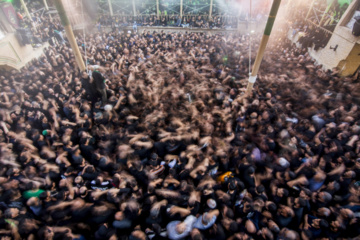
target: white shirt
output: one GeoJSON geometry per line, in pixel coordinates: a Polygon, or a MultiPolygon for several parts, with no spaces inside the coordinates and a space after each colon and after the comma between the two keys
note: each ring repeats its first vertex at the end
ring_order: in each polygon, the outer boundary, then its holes
{"type": "Polygon", "coordinates": [[[202,220],[208,213],[204,213],[204,214],[198,217],[194,225],[194,228],[201,229],[199,230],[204,230],[210,228],[215,222],[217,218],[218,217],[214,215],[210,221],[205,225],[204,224],[202,220]]]}
{"type": "Polygon", "coordinates": [[[181,234],[177,233],[176,228],[177,224],[178,224],[182,221],[173,221],[167,224],[167,234],[169,239],[174,240],[178,240],[184,238],[189,235],[193,228],[193,226],[196,220],[196,218],[195,216],[189,215],[184,221],[184,222],[186,225],[185,231],[182,233],[181,234]]]}

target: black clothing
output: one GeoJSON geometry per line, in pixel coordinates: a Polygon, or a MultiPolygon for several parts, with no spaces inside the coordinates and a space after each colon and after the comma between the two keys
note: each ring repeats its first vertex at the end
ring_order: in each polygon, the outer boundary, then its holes
{"type": "Polygon", "coordinates": [[[106,87],[105,83],[105,79],[103,75],[99,72],[95,70],[94,72],[93,70],[92,76],[94,80],[94,84],[96,88],[96,89],[100,90],[101,89],[105,89],[106,87]]]}

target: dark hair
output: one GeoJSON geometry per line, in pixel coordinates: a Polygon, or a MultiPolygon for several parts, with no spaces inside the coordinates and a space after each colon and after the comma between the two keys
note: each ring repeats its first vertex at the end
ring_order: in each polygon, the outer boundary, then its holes
{"type": "Polygon", "coordinates": [[[245,185],[242,181],[238,181],[237,183],[238,189],[240,192],[244,190],[245,189],[245,185]]]}
{"type": "Polygon", "coordinates": [[[312,192],[307,188],[302,188],[302,189],[307,196],[311,196],[312,192]]]}
{"type": "Polygon", "coordinates": [[[321,226],[319,227],[323,229],[324,228],[328,228],[329,226],[328,222],[326,220],[322,219],[321,218],[319,225],[321,226]]]}
{"type": "Polygon", "coordinates": [[[302,231],[304,235],[310,239],[312,239],[313,236],[311,235],[313,235],[311,231],[307,229],[305,229],[302,231]]]}
{"type": "Polygon", "coordinates": [[[150,193],[154,193],[155,189],[153,186],[149,185],[148,188],[148,192],[150,193]]]}
{"type": "Polygon", "coordinates": [[[196,234],[191,238],[194,240],[202,240],[203,239],[200,233],[196,234]]]}
{"type": "Polygon", "coordinates": [[[40,192],[39,199],[41,200],[45,200],[47,197],[47,192],[45,191],[41,193],[40,192]]]}
{"type": "Polygon", "coordinates": [[[293,179],[297,178],[296,177],[296,175],[293,171],[289,171],[288,173],[290,178],[293,179]]]}
{"type": "Polygon", "coordinates": [[[9,168],[6,172],[6,175],[9,177],[13,175],[14,173],[13,168],[9,168]]]}
{"type": "Polygon", "coordinates": [[[255,171],[254,167],[250,166],[247,170],[247,172],[249,175],[254,173],[255,171]]]}
{"type": "Polygon", "coordinates": [[[91,166],[86,167],[85,172],[88,173],[94,173],[95,171],[94,167],[90,165],[91,166]]]}
{"type": "Polygon", "coordinates": [[[112,181],[115,185],[119,185],[120,183],[120,179],[114,176],[112,179],[112,181]]]}
{"type": "Polygon", "coordinates": [[[300,206],[301,207],[305,207],[306,206],[306,202],[305,199],[301,198],[297,198],[299,199],[299,202],[298,202],[300,206]]]}
{"type": "Polygon", "coordinates": [[[66,173],[70,173],[74,171],[74,168],[71,166],[66,169],[66,173]]]}
{"type": "Polygon", "coordinates": [[[96,185],[101,185],[102,182],[100,177],[97,177],[95,183],[96,181],[96,185]]]}
{"type": "Polygon", "coordinates": [[[235,218],[234,217],[234,211],[232,209],[228,208],[227,207],[227,211],[225,213],[226,217],[230,218],[231,219],[235,218]]]}
{"type": "Polygon", "coordinates": [[[238,232],[238,224],[234,221],[233,221],[230,223],[229,230],[231,233],[234,233],[238,232]]]}
{"type": "Polygon", "coordinates": [[[26,189],[29,190],[34,190],[36,186],[33,182],[28,182],[26,185],[26,189]]]}
{"type": "Polygon", "coordinates": [[[59,191],[56,196],[57,199],[59,200],[63,200],[65,196],[65,192],[63,191],[59,191]]]}
{"type": "Polygon", "coordinates": [[[283,197],[287,197],[289,195],[289,191],[287,189],[283,189],[283,197]]]}
{"type": "Polygon", "coordinates": [[[236,188],[236,183],[233,181],[232,180],[229,184],[229,189],[231,190],[235,190],[236,188]]]}
{"type": "Polygon", "coordinates": [[[44,239],[44,234],[46,230],[47,232],[47,226],[43,226],[45,227],[40,228],[37,232],[38,239],[44,239]]]}
{"type": "Polygon", "coordinates": [[[275,213],[277,209],[277,207],[275,203],[271,203],[267,206],[268,210],[272,213],[275,213]]]}
{"type": "Polygon", "coordinates": [[[336,181],[334,181],[334,191],[337,192],[340,188],[340,184],[336,181]]]}
{"type": "Polygon", "coordinates": [[[260,185],[256,187],[256,191],[259,193],[263,193],[265,191],[265,187],[262,185],[260,185]]]}

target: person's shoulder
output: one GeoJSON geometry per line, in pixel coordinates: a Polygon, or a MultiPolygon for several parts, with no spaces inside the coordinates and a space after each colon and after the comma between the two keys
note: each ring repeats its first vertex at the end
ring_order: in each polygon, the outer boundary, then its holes
{"type": "Polygon", "coordinates": [[[177,224],[181,222],[177,220],[176,221],[172,221],[168,223],[166,228],[167,228],[168,233],[175,231],[175,229],[177,224]]]}

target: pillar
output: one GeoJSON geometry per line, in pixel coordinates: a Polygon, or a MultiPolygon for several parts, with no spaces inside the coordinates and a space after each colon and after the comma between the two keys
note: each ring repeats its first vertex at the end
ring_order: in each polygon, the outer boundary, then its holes
{"type": "Polygon", "coordinates": [[[110,16],[113,16],[113,11],[112,4],[111,0],[108,0],[109,9],[110,13],[110,16]]]}
{"type": "Polygon", "coordinates": [[[133,13],[135,17],[137,15],[136,11],[136,7],[135,0],[132,0],[133,9],[133,13]]]}
{"type": "Polygon", "coordinates": [[[20,0],[21,3],[24,9],[26,14],[30,21],[35,31],[37,31],[36,26],[36,25],[33,20],[24,1],[25,0],[20,0]]]}
{"type": "Polygon", "coordinates": [[[314,4],[316,0],[313,0],[311,4],[309,9],[305,18],[306,21],[309,16],[312,10],[314,4]]]}
{"type": "Polygon", "coordinates": [[[46,0],[43,0],[44,6],[46,10],[49,10],[49,8],[46,0]]]}
{"type": "Polygon", "coordinates": [[[324,13],[323,14],[321,19],[319,23],[319,26],[321,26],[325,18],[325,17],[329,11],[330,9],[333,5],[333,4],[335,1],[334,0],[331,2],[332,3],[328,5],[324,13]]]}
{"type": "Polygon", "coordinates": [[[274,0],[271,9],[267,22],[264,32],[254,64],[252,70],[251,74],[248,81],[247,90],[246,89],[247,94],[251,94],[254,84],[256,81],[257,76],[264,54],[273,26],[275,21],[278,10],[280,6],[281,0],[274,0]]]}
{"type": "Polygon", "coordinates": [[[183,0],[180,0],[180,17],[182,20],[183,12],[183,0]]]}
{"type": "Polygon", "coordinates": [[[212,10],[213,4],[213,0],[210,0],[210,5],[209,14],[209,18],[212,17],[212,10]]]}
{"type": "Polygon", "coordinates": [[[159,17],[159,0],[156,0],[156,5],[157,13],[157,17],[159,17]]]}
{"type": "Polygon", "coordinates": [[[76,41],[73,31],[68,18],[65,11],[64,7],[62,3],[62,0],[55,0],[55,5],[61,20],[62,24],[64,28],[71,47],[73,51],[75,58],[75,59],[80,70],[81,71],[87,70],[86,69],[86,68],[76,41]]]}

